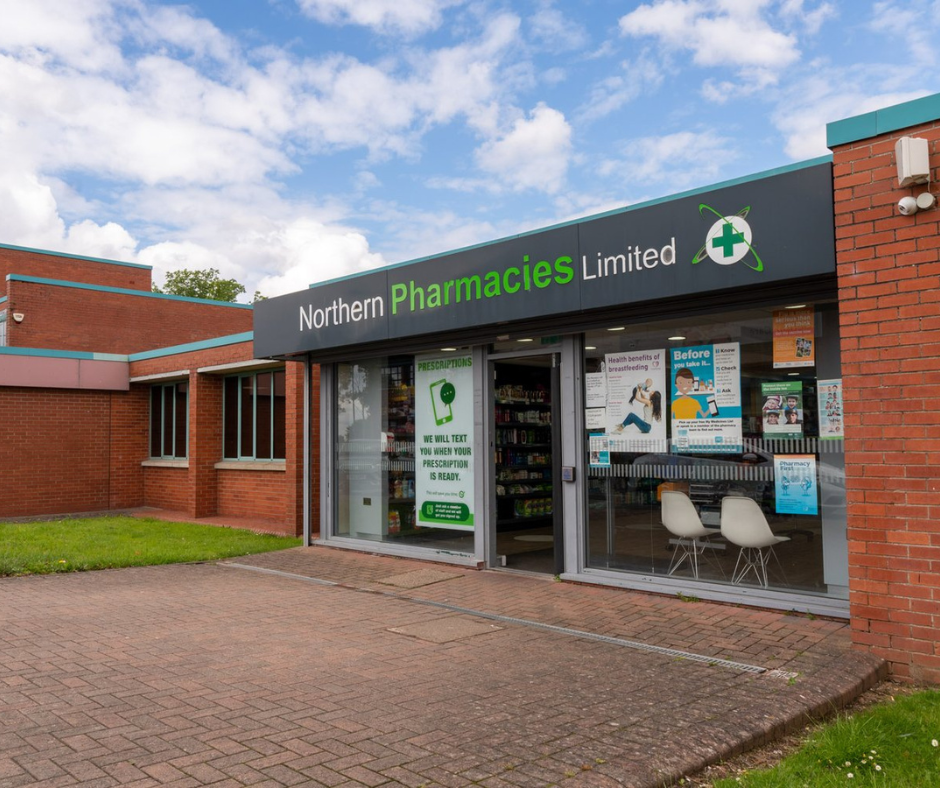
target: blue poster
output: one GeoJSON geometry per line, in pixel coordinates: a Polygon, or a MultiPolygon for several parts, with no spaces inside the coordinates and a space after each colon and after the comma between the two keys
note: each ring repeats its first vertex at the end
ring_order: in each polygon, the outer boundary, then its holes
{"type": "Polygon", "coordinates": [[[740,368],[740,347],[738,343],[720,344],[675,348],[670,351],[670,405],[672,436],[672,451],[678,453],[735,453],[743,450],[740,368]]]}
{"type": "Polygon", "coordinates": [[[775,474],[776,512],[782,514],[797,514],[814,515],[818,514],[818,505],[816,463],[815,455],[775,455],[774,460],[775,474]]]}

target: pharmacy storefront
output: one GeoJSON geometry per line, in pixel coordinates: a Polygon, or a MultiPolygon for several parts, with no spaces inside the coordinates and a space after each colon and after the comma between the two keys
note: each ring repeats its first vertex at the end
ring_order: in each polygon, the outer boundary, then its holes
{"type": "Polygon", "coordinates": [[[832,164],[818,161],[314,287],[256,305],[255,354],[319,365],[320,443],[308,448],[307,484],[318,478],[319,512],[308,512],[307,521],[320,519],[320,540],[332,545],[485,567],[545,573],[568,579],[847,616],[848,581],[840,351],[833,234],[832,164]]]}

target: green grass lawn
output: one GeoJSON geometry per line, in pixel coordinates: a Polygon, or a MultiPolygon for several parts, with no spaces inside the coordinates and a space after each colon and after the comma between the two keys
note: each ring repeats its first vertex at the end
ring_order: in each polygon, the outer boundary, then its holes
{"type": "Polygon", "coordinates": [[[851,717],[842,718],[817,730],[798,751],[771,769],[751,772],[714,782],[715,788],[828,788],[832,786],[894,788],[926,788],[940,785],[940,691],[929,690],[899,697],[895,701],[881,704],[851,717]]]}
{"type": "Polygon", "coordinates": [[[106,516],[23,523],[0,523],[0,576],[12,576],[214,560],[223,558],[295,547],[301,544],[300,538],[258,534],[238,529],[124,516],[106,516]]]}

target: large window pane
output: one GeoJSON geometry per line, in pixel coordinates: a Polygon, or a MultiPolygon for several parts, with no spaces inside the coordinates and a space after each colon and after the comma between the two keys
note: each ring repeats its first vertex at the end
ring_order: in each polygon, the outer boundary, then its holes
{"type": "Polygon", "coordinates": [[[372,541],[473,553],[474,548],[473,533],[434,527],[419,527],[416,523],[415,498],[415,369],[412,355],[336,365],[337,430],[335,439],[338,495],[334,535],[372,541]]]}
{"type": "Polygon", "coordinates": [[[238,451],[239,423],[239,390],[240,380],[236,377],[225,378],[224,385],[224,393],[223,454],[224,458],[236,458],[240,455],[238,451]]]}
{"type": "Polygon", "coordinates": [[[808,356],[786,355],[773,342],[781,337],[783,306],[688,320],[674,320],[585,334],[586,399],[596,418],[584,439],[588,463],[588,564],[593,567],[721,583],[765,586],[760,564],[738,577],[747,558],[766,563],[767,588],[845,597],[847,582],[843,556],[846,529],[843,440],[831,429],[836,393],[841,404],[838,320],[834,305],[824,304],[809,308],[809,335],[801,338],[808,356]],[[781,538],[770,553],[766,546],[742,554],[741,540],[721,535],[722,501],[727,498],[750,500],[724,521],[781,538]],[[691,518],[710,531],[689,539],[666,527],[664,499],[666,493],[681,493],[668,500],[692,502],[691,518]],[[706,366],[697,357],[708,351],[714,356],[706,366]]]}
{"type": "Polygon", "coordinates": [[[187,457],[188,447],[187,433],[188,427],[188,388],[185,382],[151,386],[150,395],[150,456],[154,458],[179,459],[187,457]]]}
{"type": "Polygon", "coordinates": [[[282,369],[253,374],[229,377],[224,382],[224,410],[223,443],[224,457],[228,459],[259,460],[286,459],[286,414],[285,373],[282,369]]]}

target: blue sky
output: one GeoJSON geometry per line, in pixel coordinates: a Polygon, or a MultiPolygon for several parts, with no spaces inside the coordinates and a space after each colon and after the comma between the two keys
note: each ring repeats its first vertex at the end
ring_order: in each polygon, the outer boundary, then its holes
{"type": "Polygon", "coordinates": [[[827,154],[825,123],[940,91],[940,2],[933,0],[654,0],[644,3],[601,0],[195,0],[187,5],[149,0],[0,0],[0,242],[150,264],[159,283],[168,269],[213,267],[270,296],[305,288],[308,284],[481,242],[827,154]]]}

